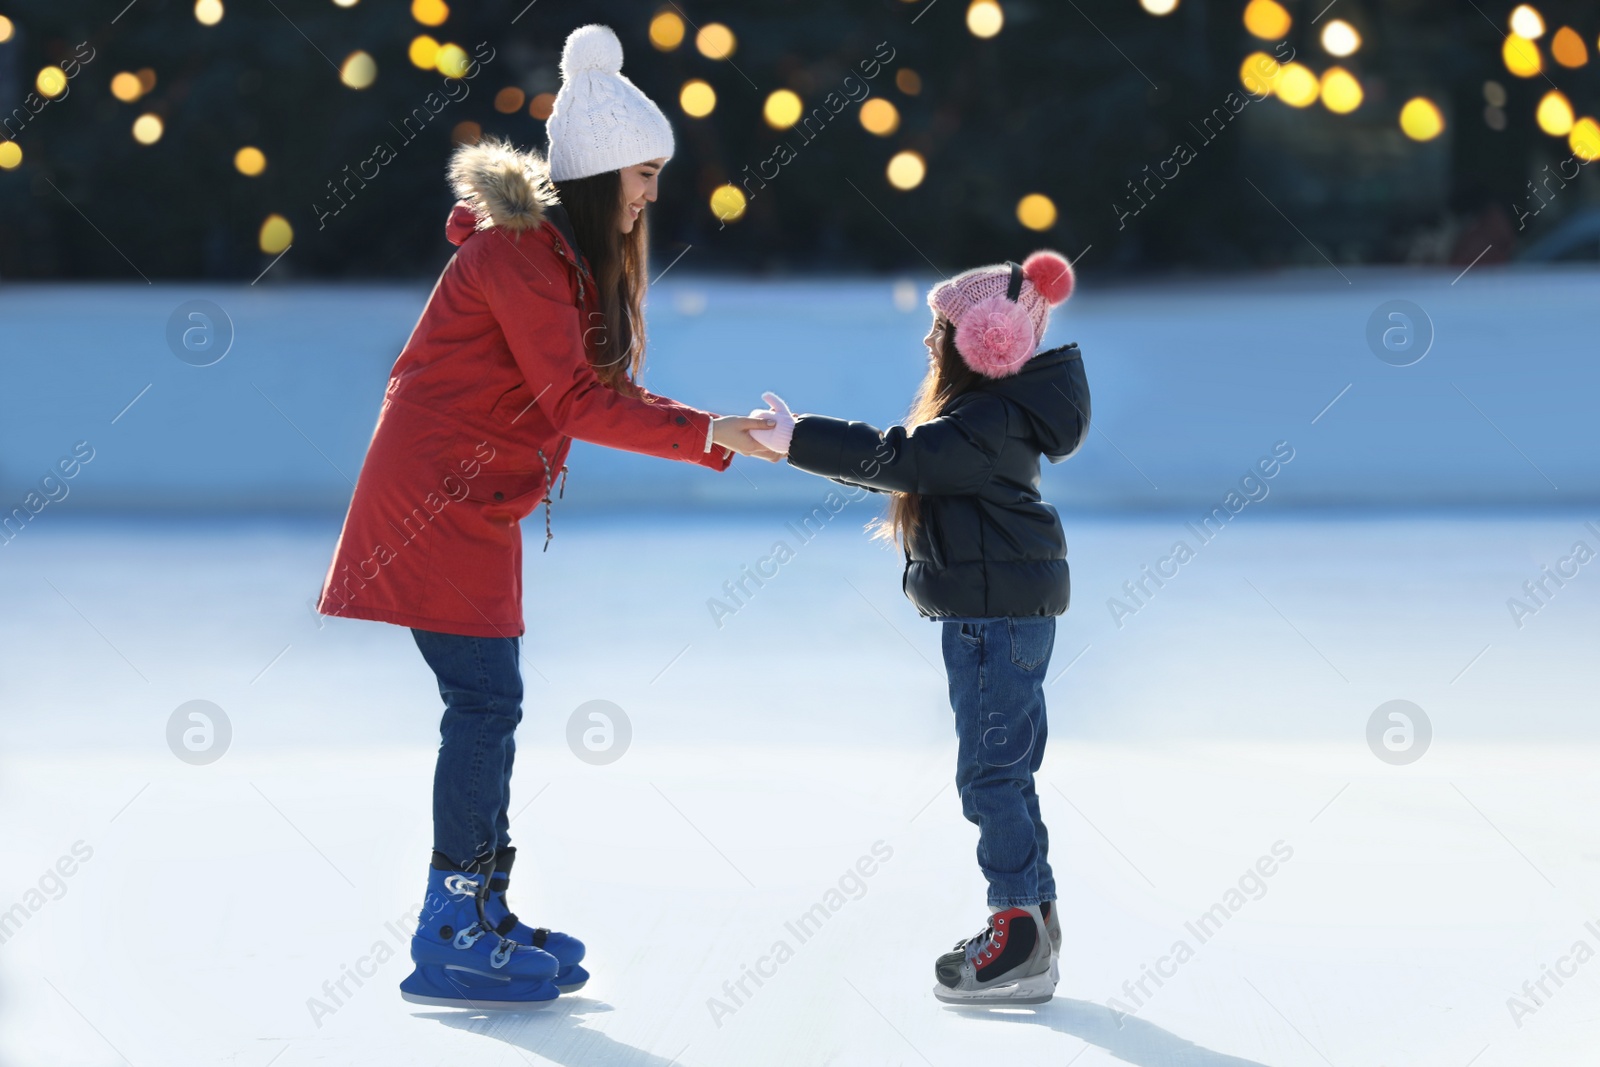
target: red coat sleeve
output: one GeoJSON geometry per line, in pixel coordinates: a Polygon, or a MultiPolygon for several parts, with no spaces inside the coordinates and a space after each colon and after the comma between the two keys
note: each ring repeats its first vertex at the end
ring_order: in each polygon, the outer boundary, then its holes
{"type": "Polygon", "coordinates": [[[586,358],[579,310],[572,303],[567,281],[568,267],[541,241],[495,229],[476,234],[473,243],[488,245],[475,260],[477,282],[539,407],[562,434],[596,444],[726,470],[734,453],[719,446],[704,450],[712,414],[665,399],[654,402],[620,393],[601,382],[586,358]]]}

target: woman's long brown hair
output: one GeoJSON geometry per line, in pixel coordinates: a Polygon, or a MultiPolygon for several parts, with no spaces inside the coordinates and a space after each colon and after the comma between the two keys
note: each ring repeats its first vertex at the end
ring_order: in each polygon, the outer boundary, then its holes
{"type": "MultiPolygon", "coordinates": [[[[935,342],[935,354],[930,355],[929,368],[904,423],[910,429],[937,418],[954,399],[982,382],[983,377],[971,369],[960,356],[955,346],[953,326],[940,316],[934,321],[938,334],[935,342]]],[[[921,499],[917,493],[892,493],[886,516],[869,526],[873,538],[908,545],[922,524],[921,499]]]]}
{"type": "Polygon", "coordinates": [[[636,383],[645,361],[645,332],[643,306],[647,285],[648,234],[645,214],[641,214],[628,234],[619,229],[622,187],[620,171],[609,171],[594,176],[553,183],[571,222],[579,249],[587,260],[598,292],[601,322],[584,325],[587,356],[599,379],[610,388],[636,395],[639,391],[636,383]]]}

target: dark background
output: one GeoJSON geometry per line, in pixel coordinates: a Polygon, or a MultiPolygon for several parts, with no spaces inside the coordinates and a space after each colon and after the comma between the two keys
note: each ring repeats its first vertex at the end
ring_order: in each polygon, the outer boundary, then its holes
{"type": "Polygon", "coordinates": [[[625,46],[625,70],[673,119],[679,147],[652,218],[658,264],[693,243],[697,269],[768,273],[952,269],[1049,243],[1075,257],[1092,245],[1097,273],[1267,268],[1300,263],[1466,263],[1491,243],[1484,263],[1517,257],[1600,201],[1593,167],[1518,233],[1515,218],[1541,168],[1571,157],[1566,139],[1541,134],[1533,119],[1540,96],[1558,86],[1582,116],[1600,109],[1595,51],[1600,11],[1593,3],[1543,2],[1545,75],[1522,80],[1505,72],[1500,49],[1512,3],[1339,0],[1323,17],[1349,20],[1364,37],[1357,54],[1336,61],[1318,44],[1324,0],[1283,0],[1295,20],[1286,43],[1316,73],[1337,62],[1358,76],[1367,95],[1354,114],[1254,101],[1210,144],[1190,127],[1240,88],[1239,66],[1249,52],[1273,50],[1242,25],[1243,0],[1183,0],[1172,15],[1154,18],[1130,0],[1003,0],[1005,28],[991,40],[967,32],[966,0],[738,3],[697,1],[680,9],[694,25],[725,22],[739,38],[730,62],[702,57],[690,36],[672,53],[652,48],[646,31],[659,6],[620,2],[456,3],[443,27],[419,26],[406,4],[364,0],[347,9],[326,0],[229,0],[221,24],[204,28],[181,0],[73,4],[32,0],[0,6],[17,31],[0,49],[0,108],[20,106],[39,69],[89,42],[96,58],[17,135],[24,163],[0,174],[0,279],[137,279],[121,247],[149,278],[253,279],[273,259],[257,247],[262,220],[277,212],[294,225],[294,248],[271,278],[407,277],[433,274],[450,252],[440,233],[450,197],[442,176],[458,123],[542,148],[543,121],[494,109],[495,92],[512,85],[532,95],[557,90],[559,47],[573,27],[592,20],[613,25],[625,46]],[[813,107],[883,41],[897,54],[871,88],[898,106],[902,125],[888,138],[866,132],[850,106],[724,229],[708,208],[710,192],[796,135],[770,130],[760,116],[768,92],[790,87],[813,107]],[[398,143],[392,127],[444,79],[407,61],[407,44],[420,32],[473,49],[485,41],[496,53],[471,82],[471,96],[447,107],[322,231],[311,204],[383,139],[398,143]],[[1127,186],[1182,141],[1198,155],[1123,229],[1114,204],[1129,204],[1127,186]],[[1395,121],[1403,101],[1421,93],[1445,112],[1446,133],[1427,144],[1406,140],[1395,121]],[[911,192],[893,190],[883,175],[889,157],[908,147],[928,159],[928,178],[911,192]],[[1014,211],[1021,196],[1045,192],[1060,209],[1056,226],[1040,235],[1024,230],[1014,211]],[[1566,23],[1589,45],[1590,63],[1572,71],[1550,61],[1549,40],[1566,23]],[[378,80],[363,92],[342,86],[333,67],[358,48],[377,59],[378,80]],[[678,105],[678,88],[692,76],[711,82],[719,97],[713,115],[691,120],[678,105]],[[112,75],[148,67],[158,73],[156,89],[131,105],[111,96],[112,75]],[[165,136],[148,148],[131,137],[132,120],[150,110],[164,118],[165,136]],[[239,175],[232,156],[247,143],[265,150],[269,168],[258,178],[239,175]],[[1493,130],[1484,117],[1486,80],[1505,87],[1505,130],[1493,130]],[[918,96],[897,90],[893,72],[907,66],[922,77],[918,96]]]}

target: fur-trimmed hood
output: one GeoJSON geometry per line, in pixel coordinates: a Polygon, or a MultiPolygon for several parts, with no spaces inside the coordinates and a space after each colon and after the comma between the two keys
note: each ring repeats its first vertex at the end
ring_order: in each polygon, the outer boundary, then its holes
{"type": "Polygon", "coordinates": [[[544,220],[546,206],[558,203],[546,160],[538,152],[519,150],[508,142],[490,138],[476,144],[459,147],[452,156],[448,170],[449,181],[458,199],[468,204],[479,219],[480,226],[493,226],[515,231],[534,229],[544,220]]]}

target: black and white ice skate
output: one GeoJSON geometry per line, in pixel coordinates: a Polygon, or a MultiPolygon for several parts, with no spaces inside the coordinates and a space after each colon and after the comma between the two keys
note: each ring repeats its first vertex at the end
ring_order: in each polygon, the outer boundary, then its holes
{"type": "Polygon", "coordinates": [[[1056,982],[1052,966],[1053,956],[1046,923],[1038,906],[1004,908],[990,915],[987,929],[938,958],[935,968],[937,983],[934,988],[935,997],[946,1003],[976,1005],[1023,1005],[1044,1003],[1052,999],[1056,982]]]}

